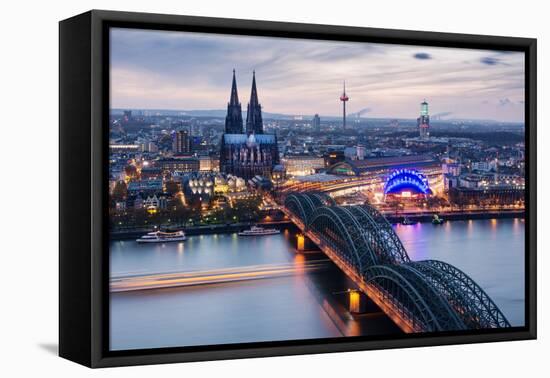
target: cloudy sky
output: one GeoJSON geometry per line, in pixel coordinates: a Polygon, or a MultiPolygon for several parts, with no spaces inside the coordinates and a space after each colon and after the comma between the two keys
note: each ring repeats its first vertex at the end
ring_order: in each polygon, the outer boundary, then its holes
{"type": "Polygon", "coordinates": [[[229,98],[232,70],[236,70],[239,95],[244,110],[248,101],[253,70],[255,70],[260,101],[264,111],[274,113],[336,115],[342,114],[339,99],[344,79],[350,100],[348,104],[348,113],[364,110],[363,115],[369,117],[417,118],[420,103],[424,98],[429,102],[431,116],[441,114],[448,118],[488,119],[515,122],[524,120],[524,53],[429,47],[290,39],[125,29],[111,29],[111,108],[124,108],[187,110],[225,109],[229,98]]]}

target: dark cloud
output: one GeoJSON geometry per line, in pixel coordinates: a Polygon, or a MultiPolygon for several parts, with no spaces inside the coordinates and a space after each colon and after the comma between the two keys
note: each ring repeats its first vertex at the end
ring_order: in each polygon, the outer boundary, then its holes
{"type": "Polygon", "coordinates": [[[503,98],[498,100],[500,101],[498,102],[500,106],[507,106],[514,105],[513,101],[512,101],[508,98],[503,98]]]}
{"type": "Polygon", "coordinates": [[[492,66],[496,65],[500,63],[499,59],[498,59],[491,57],[484,57],[480,59],[480,62],[486,65],[488,65],[492,66]]]}
{"type": "MultiPolygon", "coordinates": [[[[354,109],[376,116],[407,117],[417,112],[416,101],[410,98],[437,97],[441,108],[453,111],[456,117],[487,118],[485,114],[500,106],[499,99],[510,98],[517,105],[524,88],[523,58],[520,53],[503,55],[495,51],[461,50],[411,46],[235,36],[181,32],[150,31],[111,28],[111,69],[113,105],[117,107],[169,108],[186,109],[215,109],[223,106],[227,99],[232,77],[231,72],[236,69],[240,97],[246,102],[251,82],[252,70],[256,69],[256,77],[264,106],[274,112],[285,112],[291,114],[312,114],[316,113],[339,114],[341,105],[336,99],[345,79],[354,109]],[[443,64],[412,64],[411,58],[425,61],[432,60],[443,64]],[[490,99],[490,107],[480,105],[482,99],[490,99]],[[374,107],[362,109],[366,105],[374,107]]],[[[512,117],[523,118],[521,106],[508,106],[504,102],[497,115],[506,120],[512,117]]]]}
{"type": "Polygon", "coordinates": [[[432,56],[430,54],[422,52],[412,55],[416,59],[423,60],[427,60],[432,59],[432,56]]]}
{"type": "Polygon", "coordinates": [[[355,113],[350,114],[350,117],[360,117],[365,114],[368,113],[372,112],[374,110],[371,108],[364,108],[359,111],[355,113]]]}
{"type": "Polygon", "coordinates": [[[432,115],[432,117],[438,119],[436,118],[441,118],[449,116],[453,114],[453,112],[446,111],[448,112],[442,112],[432,115]]]}

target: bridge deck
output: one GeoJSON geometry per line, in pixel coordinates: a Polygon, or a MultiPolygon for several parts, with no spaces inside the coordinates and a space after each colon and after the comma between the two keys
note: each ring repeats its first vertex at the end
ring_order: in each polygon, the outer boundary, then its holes
{"type": "Polygon", "coordinates": [[[363,292],[366,295],[405,333],[423,332],[423,330],[416,321],[402,310],[402,307],[395,303],[377,287],[364,281],[342,258],[325,243],[323,243],[320,237],[314,232],[310,230],[306,230],[304,224],[282,205],[281,209],[285,214],[302,232],[306,236],[319,247],[321,251],[327,255],[363,292]]]}

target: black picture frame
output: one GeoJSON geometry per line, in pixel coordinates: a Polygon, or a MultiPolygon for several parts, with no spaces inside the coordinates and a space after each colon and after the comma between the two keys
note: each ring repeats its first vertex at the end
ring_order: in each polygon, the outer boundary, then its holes
{"type": "Polygon", "coordinates": [[[536,338],[536,88],[536,39],[397,30],[182,16],[93,10],[59,22],[59,86],[60,168],[59,281],[59,356],[90,367],[101,367],[258,357],[456,344],[532,339],[536,338]],[[117,352],[108,350],[108,261],[107,195],[108,113],[108,59],[109,47],[108,28],[113,26],[166,30],[177,30],[213,33],[380,43],[520,51],[525,52],[525,77],[526,185],[525,326],[508,329],[409,335],[396,337],[370,337],[366,340],[350,338],[306,340],[156,349],[117,352]]]}

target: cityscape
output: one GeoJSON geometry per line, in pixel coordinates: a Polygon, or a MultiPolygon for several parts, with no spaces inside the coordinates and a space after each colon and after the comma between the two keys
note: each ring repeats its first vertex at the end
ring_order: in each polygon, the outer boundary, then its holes
{"type": "MultiPolygon", "coordinates": [[[[339,80],[331,80],[330,91],[318,90],[332,108],[306,103],[303,114],[278,108],[263,99],[275,99],[262,84],[263,61],[251,70],[228,69],[222,80],[226,95],[213,99],[218,107],[159,109],[155,106],[120,106],[112,101],[109,124],[109,210],[111,285],[111,346],[113,350],[354,336],[389,335],[424,332],[474,330],[524,325],[525,126],[521,120],[523,99],[500,98],[497,106],[505,110],[505,119],[471,118],[442,109],[435,89],[407,99],[409,112],[376,116],[358,90],[366,84],[344,71],[339,80]],[[509,114],[512,105],[519,116],[509,114]]],[[[486,58],[478,63],[484,68],[500,64],[502,58],[486,58]]],[[[412,56],[415,61],[431,60],[431,54],[419,52],[412,56]]],[[[480,80],[491,80],[480,70],[480,80]]],[[[110,81],[114,87],[120,79],[110,81]]]]}

